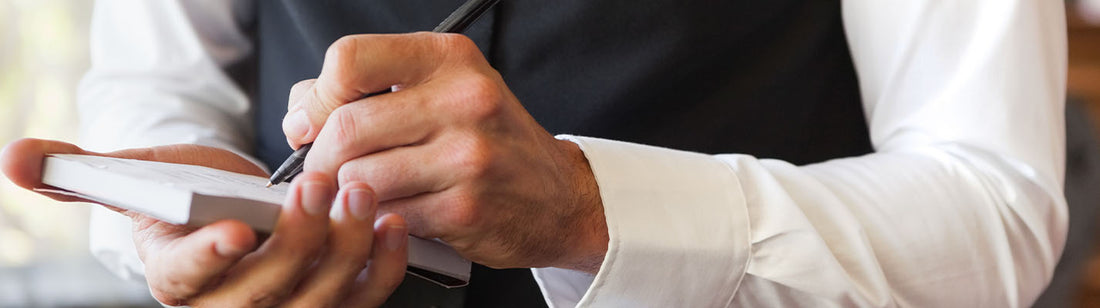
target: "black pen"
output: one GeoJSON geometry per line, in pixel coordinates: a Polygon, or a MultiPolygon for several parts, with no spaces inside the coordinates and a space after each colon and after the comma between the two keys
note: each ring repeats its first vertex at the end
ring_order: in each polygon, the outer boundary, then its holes
{"type": "MultiPolygon", "coordinates": [[[[468,0],[434,29],[433,32],[442,33],[460,33],[479,18],[500,0],[468,0]]],[[[312,143],[303,145],[292,154],[272,175],[266,187],[271,187],[292,178],[302,171],[305,158],[312,146],[312,143]]],[[[384,94],[390,91],[385,91],[368,95],[369,96],[384,94]]]]}

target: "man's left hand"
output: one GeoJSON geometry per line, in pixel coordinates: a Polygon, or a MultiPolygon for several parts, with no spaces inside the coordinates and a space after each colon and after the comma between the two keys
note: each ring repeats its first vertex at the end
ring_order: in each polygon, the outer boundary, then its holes
{"type": "Polygon", "coordinates": [[[416,33],[399,35],[351,35],[336,41],[328,50],[320,77],[294,85],[283,127],[292,148],[311,142],[315,143],[305,163],[305,170],[336,176],[340,184],[361,181],[373,186],[381,203],[380,212],[397,212],[408,221],[410,233],[427,238],[440,238],[473,261],[493,267],[562,267],[596,273],[606,251],[608,239],[598,188],[583,153],[574,143],[555,139],[530,116],[469,38],[454,34],[416,33]],[[367,94],[388,89],[395,92],[363,98],[367,94]]]}

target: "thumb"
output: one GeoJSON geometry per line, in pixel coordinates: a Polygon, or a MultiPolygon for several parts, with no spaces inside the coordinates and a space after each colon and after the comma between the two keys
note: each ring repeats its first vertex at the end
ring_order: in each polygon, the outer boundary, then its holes
{"type": "MultiPolygon", "coordinates": [[[[51,188],[41,182],[42,172],[42,164],[46,155],[51,154],[63,154],[100,155],[100,154],[83,150],[77,146],[69,143],[58,141],[28,138],[24,138],[13,142],[4,147],[0,152],[0,169],[17,186],[30,190],[45,188],[51,188]]],[[[72,196],[47,192],[35,191],[52,199],[64,202],[95,202],[72,196]]],[[[129,216],[133,214],[126,210],[111,206],[103,205],[109,209],[129,216]]]]}
{"type": "Polygon", "coordinates": [[[314,140],[322,127],[329,113],[340,105],[334,100],[323,100],[318,96],[315,86],[317,79],[308,79],[296,83],[291,89],[288,102],[288,110],[283,120],[282,125],[288,144],[295,149],[314,140]]]}
{"type": "Polygon", "coordinates": [[[0,168],[7,177],[17,186],[28,189],[43,188],[47,187],[41,181],[43,159],[49,154],[92,154],[74,145],[59,141],[26,138],[12,142],[0,150],[0,168]]]}
{"type": "Polygon", "coordinates": [[[318,84],[315,80],[305,80],[295,85],[291,91],[288,111],[283,121],[282,126],[289,145],[295,149],[303,145],[314,141],[331,113],[342,105],[355,100],[362,96],[362,94],[343,94],[339,97],[332,95],[331,91],[320,91],[318,84]]]}
{"type": "Polygon", "coordinates": [[[400,86],[396,85],[381,91],[370,93],[354,91],[347,95],[341,96],[346,98],[335,98],[331,95],[327,94],[336,91],[325,91],[321,89],[326,83],[322,83],[316,80],[304,80],[295,85],[292,89],[288,106],[288,111],[283,121],[282,126],[289,145],[296,150],[302,145],[314,142],[330,115],[340,106],[371,97],[398,91],[400,86]]]}

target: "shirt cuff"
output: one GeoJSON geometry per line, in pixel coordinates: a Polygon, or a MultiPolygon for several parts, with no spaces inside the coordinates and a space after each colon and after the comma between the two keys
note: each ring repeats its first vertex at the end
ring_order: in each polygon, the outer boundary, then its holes
{"type": "Polygon", "coordinates": [[[532,269],[550,307],[588,306],[601,307],[645,306],[694,307],[727,306],[733,298],[747,267],[750,254],[750,232],[746,200],[739,181],[730,166],[715,157],[707,155],[615,141],[559,134],[557,138],[577,143],[587,158],[600,190],[609,236],[608,250],[599,272],[593,277],[588,274],[560,269],[532,269]]]}

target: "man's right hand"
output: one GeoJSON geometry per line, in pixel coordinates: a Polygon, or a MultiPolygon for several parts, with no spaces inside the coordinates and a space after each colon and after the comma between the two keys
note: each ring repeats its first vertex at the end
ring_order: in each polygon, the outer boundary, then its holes
{"type": "MultiPolygon", "coordinates": [[[[134,223],[133,240],[145,265],[146,277],[154,296],[163,303],[173,305],[212,306],[379,306],[404,278],[407,256],[407,223],[398,215],[387,215],[375,220],[377,201],[371,188],[362,182],[345,184],[338,192],[332,176],[316,173],[302,173],[292,184],[275,230],[261,246],[250,227],[239,221],[227,220],[196,228],[168,224],[138,213],[106,206],[131,218],[134,223]]],[[[24,139],[8,145],[0,155],[0,168],[17,185],[28,189],[48,187],[41,183],[41,164],[46,154],[82,154],[196,165],[266,177],[262,170],[247,160],[229,151],[196,145],[178,145],[100,153],[87,152],[72,144],[48,140],[24,139]]],[[[67,196],[46,194],[52,198],[63,201],[87,201],[67,196]]]]}

